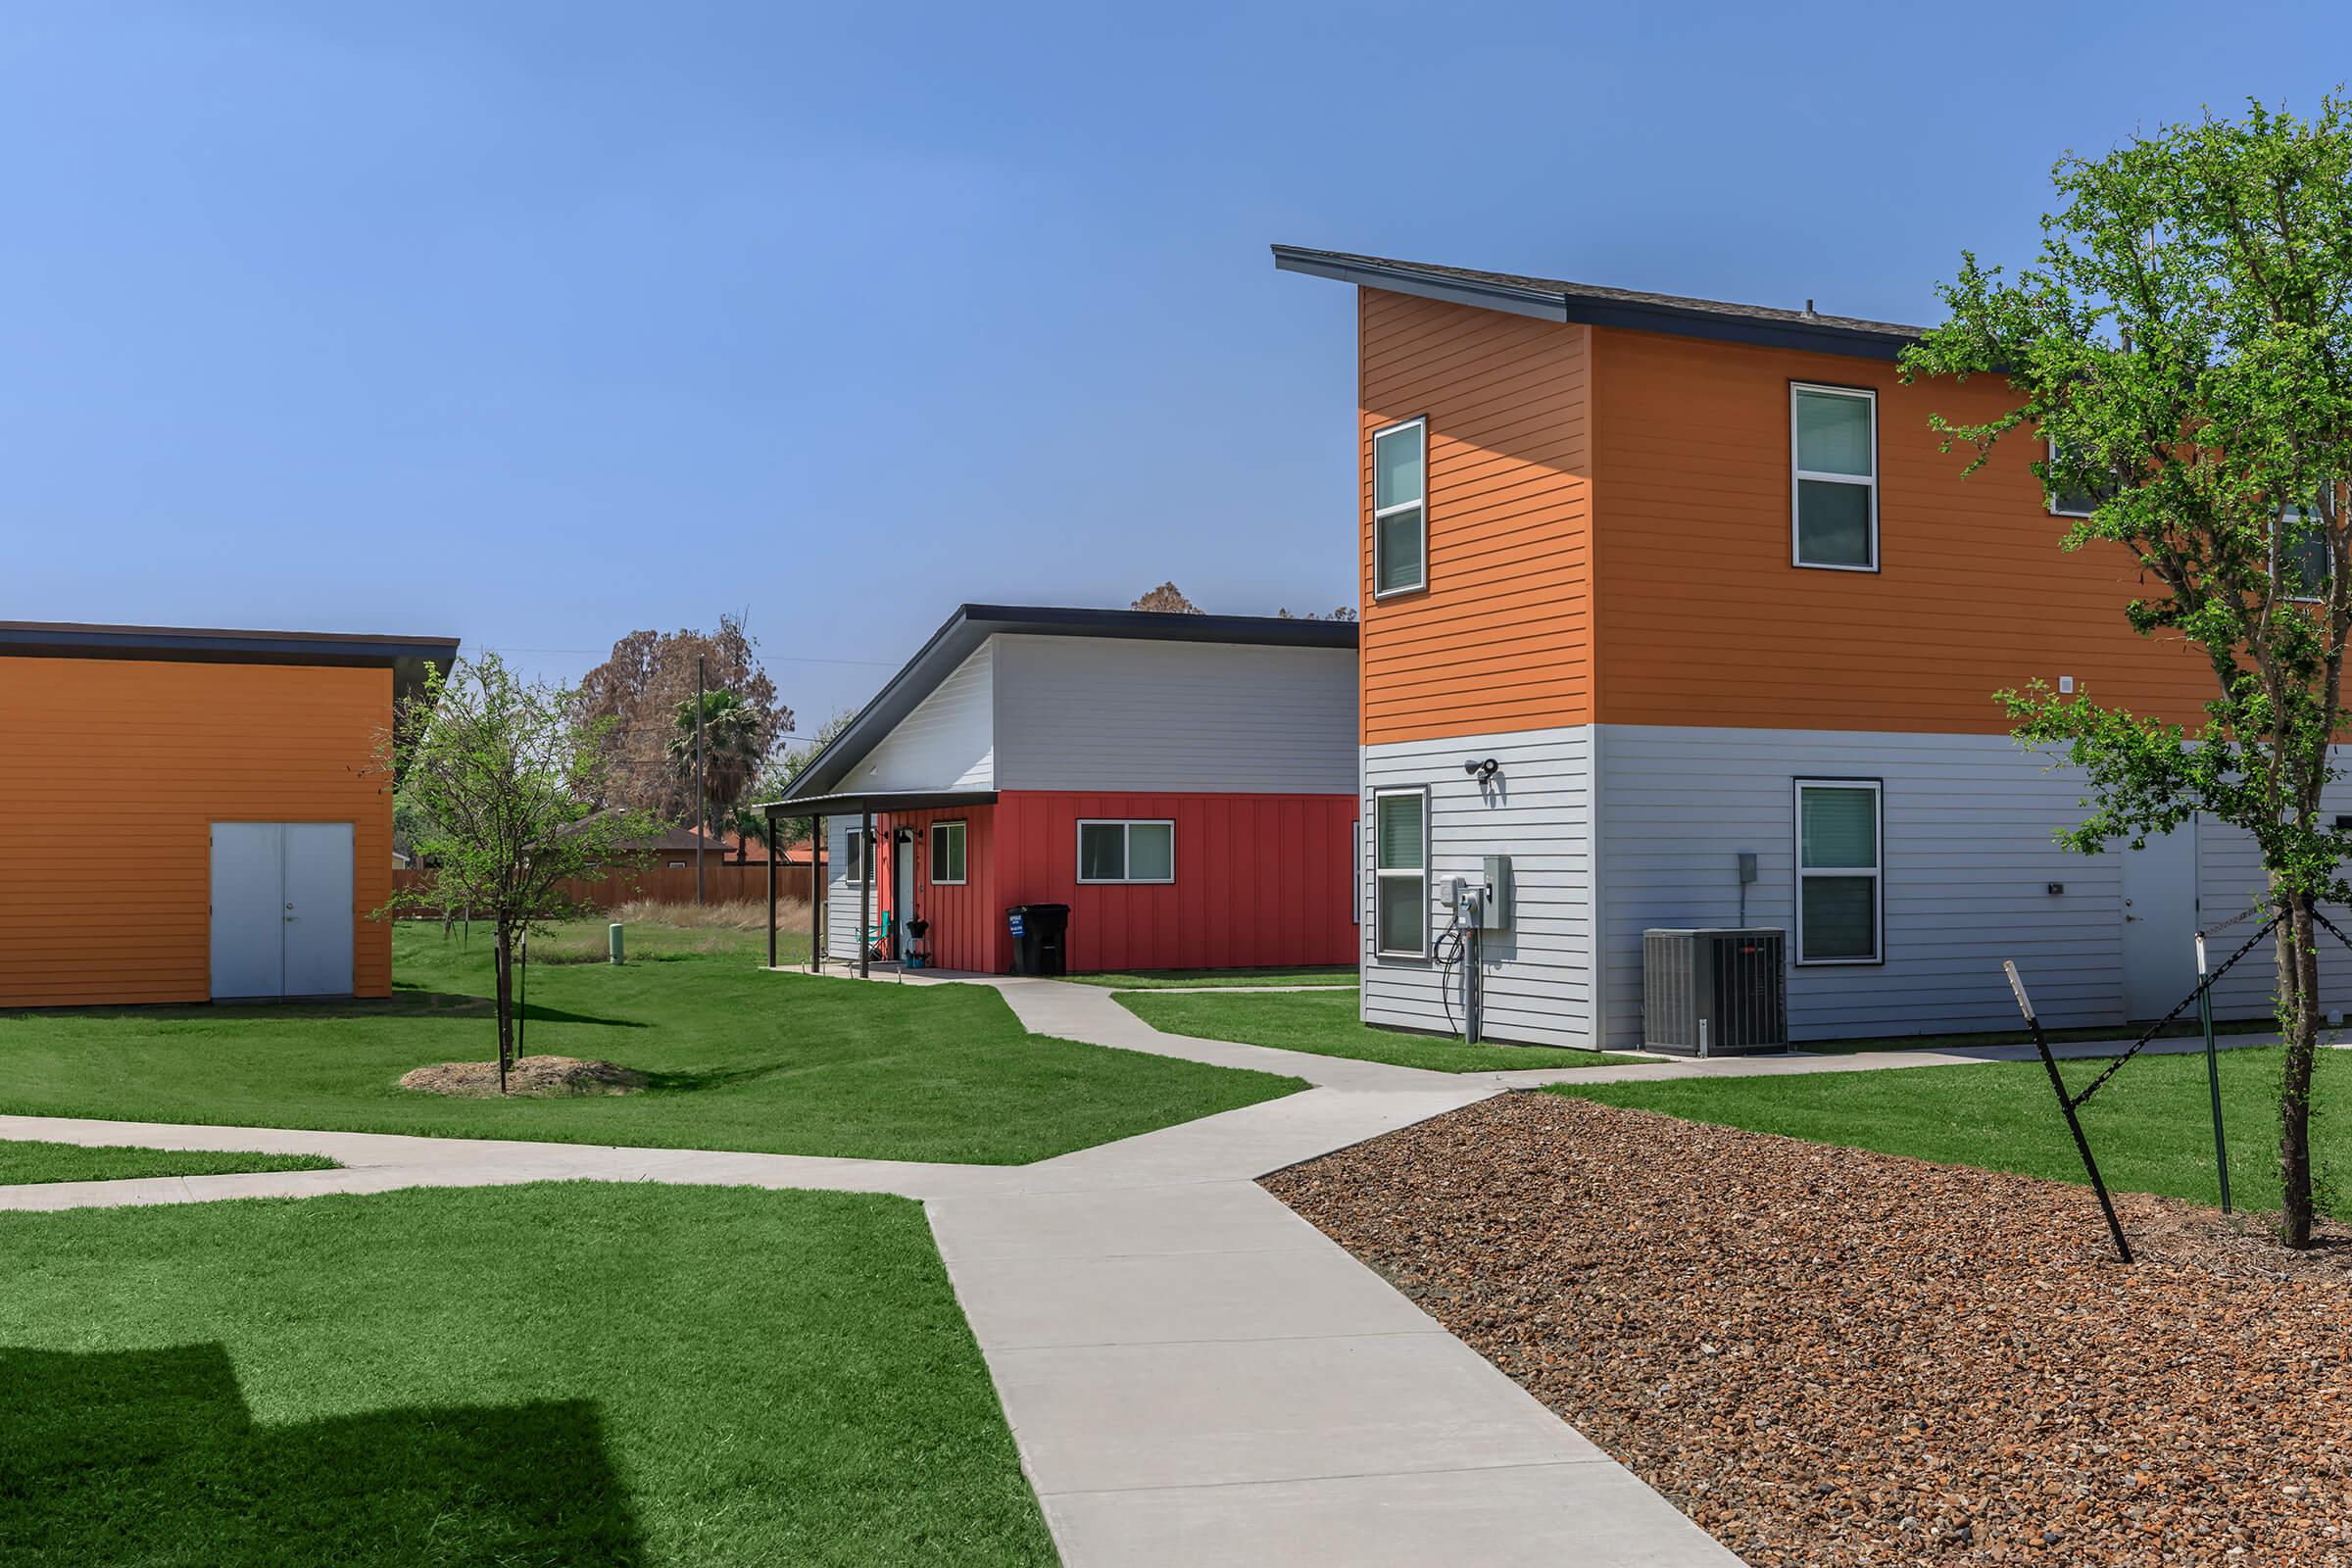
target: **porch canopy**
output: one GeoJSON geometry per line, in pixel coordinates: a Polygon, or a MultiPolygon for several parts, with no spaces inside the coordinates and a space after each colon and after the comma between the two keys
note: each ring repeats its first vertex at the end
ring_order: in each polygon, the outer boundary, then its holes
{"type": "MultiPolygon", "coordinates": [[[[818,871],[822,868],[823,818],[833,815],[856,814],[860,817],[864,844],[871,846],[875,813],[995,804],[999,797],[995,790],[874,790],[797,797],[756,805],[772,825],[778,818],[804,816],[810,818],[812,856],[809,904],[810,911],[811,970],[822,970],[824,947],[818,871]]],[[[868,972],[868,945],[862,935],[871,922],[872,878],[860,877],[858,962],[860,975],[868,972]]],[[[769,968],[777,967],[777,915],[775,856],[769,856],[767,927],[769,968]]]]}

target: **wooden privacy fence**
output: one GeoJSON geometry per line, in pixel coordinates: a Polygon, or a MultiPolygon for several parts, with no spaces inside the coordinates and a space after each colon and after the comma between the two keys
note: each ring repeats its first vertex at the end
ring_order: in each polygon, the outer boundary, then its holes
{"type": "MultiPolygon", "coordinates": [[[[680,869],[668,866],[615,870],[599,877],[566,879],[559,885],[570,901],[604,910],[636,900],[692,905],[695,899],[695,870],[689,865],[680,869]]],[[[705,865],[705,903],[764,903],[767,896],[767,866],[758,862],[740,864],[713,860],[705,865]]],[[[776,889],[779,904],[805,903],[809,896],[810,866],[787,863],[777,866],[776,889]]],[[[432,871],[395,868],[391,873],[394,892],[429,885],[432,871]]]]}

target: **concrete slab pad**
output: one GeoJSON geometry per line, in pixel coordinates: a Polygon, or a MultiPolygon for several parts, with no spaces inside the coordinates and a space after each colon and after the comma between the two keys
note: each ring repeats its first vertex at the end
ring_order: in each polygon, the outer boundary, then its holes
{"type": "Polygon", "coordinates": [[[1594,1446],[1459,1342],[1441,1333],[995,1351],[991,1356],[1001,1394],[1040,1491],[1082,1492],[1215,1485],[1501,1465],[1589,1461],[1603,1457],[1594,1446]]]}
{"type": "Polygon", "coordinates": [[[1314,1227],[1261,1190],[1242,1183],[1213,1183],[1160,1187],[954,1197],[932,1200],[927,1206],[941,1253],[951,1262],[1302,1250],[1330,1245],[1314,1227]]]}
{"type": "Polygon", "coordinates": [[[1361,1335],[1445,1332],[1423,1313],[1341,1250],[1329,1245],[1313,1250],[1170,1254],[1099,1258],[958,1260],[950,1272],[983,1349],[1361,1335]]]}
{"type": "Polygon", "coordinates": [[[1425,1568],[1452,1563],[1487,1568],[1740,1568],[1739,1559],[1618,1465],[1601,1461],[1206,1487],[1046,1494],[1042,1499],[1066,1561],[1137,1568],[1301,1568],[1305,1565],[1346,1564],[1349,1568],[1425,1568]]]}

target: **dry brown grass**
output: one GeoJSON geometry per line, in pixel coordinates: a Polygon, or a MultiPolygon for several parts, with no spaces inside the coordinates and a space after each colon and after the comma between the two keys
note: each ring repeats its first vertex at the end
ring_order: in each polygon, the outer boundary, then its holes
{"type": "MultiPolygon", "coordinates": [[[[765,933],[768,908],[763,901],[744,901],[702,905],[636,900],[612,907],[607,914],[608,920],[628,925],[662,925],[684,929],[715,929],[765,933]]],[[[778,923],[786,929],[806,929],[808,911],[805,902],[778,900],[778,923]]]]}

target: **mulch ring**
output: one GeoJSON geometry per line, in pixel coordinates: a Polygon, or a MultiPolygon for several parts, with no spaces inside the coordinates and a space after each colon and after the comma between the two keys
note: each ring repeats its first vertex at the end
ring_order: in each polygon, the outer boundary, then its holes
{"type": "MultiPolygon", "coordinates": [[[[519,1058],[509,1067],[508,1092],[511,1096],[544,1098],[629,1094],[643,1089],[648,1081],[643,1073],[607,1061],[557,1055],[537,1055],[519,1058]]],[[[498,1097],[501,1088],[495,1060],[440,1063],[411,1070],[399,1079],[400,1087],[414,1091],[465,1098],[498,1097]]]]}
{"type": "Polygon", "coordinates": [[[2287,1254],[2258,1225],[2173,1200],[2126,1195],[2118,1202],[2141,1262],[2116,1264],[2088,1188],[1821,1146],[1539,1094],[1507,1095],[1265,1179],[1266,1187],[1401,1290],[1757,1568],[1911,1564],[2242,1564],[2246,1568],[2352,1566],[2352,1234],[2335,1228],[2318,1252],[2287,1254]]]}

